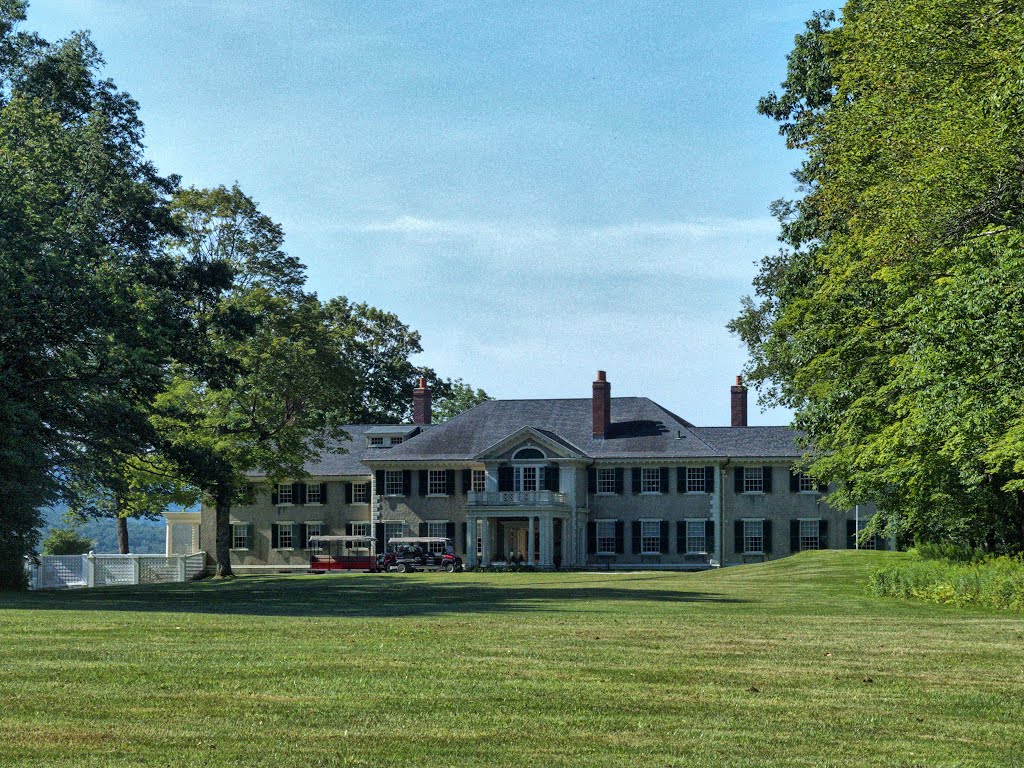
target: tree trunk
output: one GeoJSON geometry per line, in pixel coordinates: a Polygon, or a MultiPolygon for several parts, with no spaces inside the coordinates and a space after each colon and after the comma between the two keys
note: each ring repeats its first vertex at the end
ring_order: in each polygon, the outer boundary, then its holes
{"type": "Polygon", "coordinates": [[[230,560],[231,533],[230,526],[230,489],[222,484],[218,484],[214,493],[215,507],[216,541],[216,577],[228,577],[233,576],[230,560]]]}
{"type": "Polygon", "coordinates": [[[129,554],[130,549],[129,544],[129,538],[127,518],[119,514],[116,518],[118,549],[120,554],[129,554]]]}

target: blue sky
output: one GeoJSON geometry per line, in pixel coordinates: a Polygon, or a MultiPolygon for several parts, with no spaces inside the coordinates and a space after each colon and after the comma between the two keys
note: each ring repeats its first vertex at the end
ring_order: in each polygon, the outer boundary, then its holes
{"type": "MultiPolygon", "coordinates": [[[[107,74],[141,103],[149,155],[164,173],[179,173],[186,184],[205,186],[237,181],[287,232],[287,249],[308,264],[310,287],[325,297],[341,294],[393,311],[423,335],[422,363],[504,398],[588,396],[596,369],[607,369],[614,395],[646,395],[700,425],[728,423],[728,388],[744,361],[744,351],[723,325],[736,313],[762,255],[778,248],[767,206],[775,198],[794,195],[790,172],[798,160],[755,107],[757,98],[780,83],[794,36],[818,2],[367,2],[236,0],[35,0],[26,26],[51,39],[88,28],[107,59],[107,74]]],[[[751,424],[785,423],[788,413],[751,408],[751,424]]]]}

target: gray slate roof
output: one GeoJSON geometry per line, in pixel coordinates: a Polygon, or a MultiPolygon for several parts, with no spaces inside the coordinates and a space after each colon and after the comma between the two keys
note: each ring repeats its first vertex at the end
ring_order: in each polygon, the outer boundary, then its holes
{"type": "MultiPolygon", "coordinates": [[[[344,449],[346,453],[334,453],[324,452],[319,461],[305,464],[305,471],[311,476],[368,476],[372,473],[363,460],[377,454],[387,453],[391,448],[368,448],[366,437],[369,431],[379,434],[380,425],[347,425],[342,428],[349,434],[349,439],[333,444],[337,447],[344,449]]],[[[402,434],[416,429],[415,425],[402,425],[402,434]]],[[[266,472],[259,471],[248,474],[252,477],[266,477],[266,472]]]]}
{"type": "Polygon", "coordinates": [[[646,397],[612,398],[611,405],[612,423],[604,441],[592,437],[592,402],[590,398],[570,399],[494,400],[485,402],[388,451],[371,457],[389,461],[470,460],[523,427],[531,427],[591,458],[608,459],[708,458],[731,456],[799,456],[800,452],[793,439],[797,433],[784,427],[751,427],[735,430],[728,428],[697,428],[646,397]]]}

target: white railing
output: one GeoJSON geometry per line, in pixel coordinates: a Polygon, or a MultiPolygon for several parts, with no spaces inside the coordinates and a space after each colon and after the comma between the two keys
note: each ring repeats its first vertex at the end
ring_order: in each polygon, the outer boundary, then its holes
{"type": "Polygon", "coordinates": [[[199,576],[205,568],[205,552],[186,555],[142,555],[96,554],[60,556],[39,556],[39,564],[29,566],[32,589],[43,589],[183,582],[199,576]]]}
{"type": "Polygon", "coordinates": [[[558,492],[543,490],[541,491],[469,491],[467,498],[468,506],[542,506],[567,505],[567,495],[558,492]]]}

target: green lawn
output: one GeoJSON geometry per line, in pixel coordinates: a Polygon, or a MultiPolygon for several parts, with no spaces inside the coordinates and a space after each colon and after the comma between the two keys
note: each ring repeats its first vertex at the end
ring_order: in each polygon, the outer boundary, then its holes
{"type": "Polygon", "coordinates": [[[864,589],[869,569],[894,554],[843,551],[804,554],[772,563],[698,574],[639,573],[461,574],[248,577],[226,582],[0,596],[0,765],[321,766],[957,766],[1024,765],[1024,621],[1021,616],[872,597],[864,589]]]}

